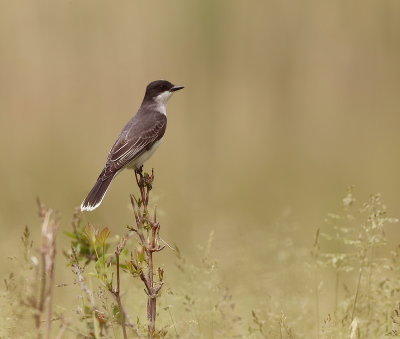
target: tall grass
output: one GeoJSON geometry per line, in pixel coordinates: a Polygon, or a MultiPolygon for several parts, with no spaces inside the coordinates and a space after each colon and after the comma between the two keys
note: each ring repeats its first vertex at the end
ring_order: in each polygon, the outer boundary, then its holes
{"type": "MultiPolygon", "coordinates": [[[[126,234],[113,236],[107,228],[100,229],[95,226],[83,224],[78,211],[74,215],[71,232],[67,234],[71,239],[71,248],[64,250],[66,267],[56,267],[57,271],[72,269],[74,298],[81,301],[76,307],[61,313],[54,310],[59,301],[52,298],[52,290],[56,287],[54,280],[55,233],[58,226],[58,220],[54,212],[40,204],[40,215],[42,219],[42,243],[37,254],[28,228],[24,231],[20,257],[11,259],[15,262],[15,270],[5,278],[1,296],[0,314],[2,318],[0,338],[48,337],[54,338],[267,338],[387,338],[400,336],[400,247],[389,248],[385,228],[399,220],[388,216],[387,209],[379,194],[371,195],[364,203],[358,204],[350,188],[339,212],[328,214],[323,225],[316,230],[315,238],[310,240],[308,252],[303,248],[294,248],[299,255],[298,261],[305,269],[293,271],[292,279],[297,280],[300,293],[284,307],[279,296],[288,292],[284,286],[275,285],[273,290],[265,290],[265,295],[260,295],[260,302],[246,309],[240,306],[242,299],[232,294],[228,284],[224,283],[218,267],[218,253],[212,256],[215,234],[211,233],[205,245],[198,247],[198,260],[189,259],[176,247],[165,247],[176,254],[175,266],[155,269],[149,257],[151,248],[159,250],[165,246],[160,237],[158,220],[142,216],[150,216],[146,202],[148,191],[142,191],[141,198],[134,201],[137,224],[129,227],[126,234]],[[151,300],[158,300],[157,312],[152,304],[151,300]],[[327,298],[330,302],[322,303],[327,298]]],[[[138,180],[151,180],[142,185],[142,189],[152,188],[152,177],[148,176],[138,180]]],[[[264,265],[252,256],[253,263],[264,265]]],[[[66,284],[58,284],[56,288],[65,288],[66,284]]]]}

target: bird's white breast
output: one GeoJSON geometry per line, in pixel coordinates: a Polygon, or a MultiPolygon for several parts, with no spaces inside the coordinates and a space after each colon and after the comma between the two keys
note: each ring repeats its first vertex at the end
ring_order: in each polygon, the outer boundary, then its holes
{"type": "Polygon", "coordinates": [[[173,93],[169,91],[165,91],[157,96],[154,100],[157,106],[156,109],[161,113],[165,115],[166,115],[166,105],[168,101],[172,94],[173,93]]]}
{"type": "Polygon", "coordinates": [[[160,144],[162,140],[162,137],[161,139],[155,142],[150,149],[141,154],[140,156],[132,160],[127,166],[127,168],[133,169],[137,169],[141,167],[145,161],[147,161],[153,154],[156,150],[160,144]]]}

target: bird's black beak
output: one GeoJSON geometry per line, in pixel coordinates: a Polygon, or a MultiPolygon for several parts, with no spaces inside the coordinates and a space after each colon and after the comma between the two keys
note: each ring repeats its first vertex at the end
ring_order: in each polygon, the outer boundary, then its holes
{"type": "Polygon", "coordinates": [[[184,88],[184,86],[176,86],[178,85],[175,86],[170,89],[170,92],[172,92],[180,90],[184,88]]]}

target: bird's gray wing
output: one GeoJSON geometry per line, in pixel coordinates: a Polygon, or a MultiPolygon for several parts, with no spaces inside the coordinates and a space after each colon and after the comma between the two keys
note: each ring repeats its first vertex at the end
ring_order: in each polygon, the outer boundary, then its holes
{"type": "Polygon", "coordinates": [[[101,176],[105,179],[111,175],[116,173],[134,159],[150,148],[157,141],[162,138],[165,132],[167,120],[165,116],[158,113],[156,119],[145,119],[142,121],[136,121],[132,124],[127,126],[123,131],[111,149],[104,169],[101,176]]]}

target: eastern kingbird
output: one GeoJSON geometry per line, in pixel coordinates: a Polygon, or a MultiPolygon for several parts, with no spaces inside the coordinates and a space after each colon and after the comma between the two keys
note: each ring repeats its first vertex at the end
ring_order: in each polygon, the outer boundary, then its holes
{"type": "Polygon", "coordinates": [[[158,80],[150,83],[147,87],[143,101],[136,115],[126,124],[110,151],[104,168],[100,174],[95,185],[81,205],[81,211],[91,211],[98,207],[101,203],[112,180],[122,169],[127,168],[136,170],[140,169],[144,162],[149,159],[159,145],[165,133],[167,121],[166,112],[166,105],[173,92],[185,88],[182,86],[177,86],[165,80],[158,80]]]}

